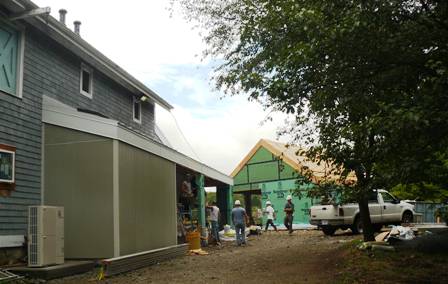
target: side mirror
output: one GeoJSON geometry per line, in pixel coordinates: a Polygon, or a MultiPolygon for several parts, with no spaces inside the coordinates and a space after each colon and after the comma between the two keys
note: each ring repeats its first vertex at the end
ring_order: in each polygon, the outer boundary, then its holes
{"type": "Polygon", "coordinates": [[[396,204],[398,204],[402,201],[399,199],[393,199],[395,200],[391,203],[396,204]]]}

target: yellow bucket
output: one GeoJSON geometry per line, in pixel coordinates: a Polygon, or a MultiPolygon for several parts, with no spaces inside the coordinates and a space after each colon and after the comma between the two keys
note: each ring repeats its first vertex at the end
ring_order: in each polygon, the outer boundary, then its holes
{"type": "Polygon", "coordinates": [[[186,235],[186,241],[187,241],[189,246],[189,250],[196,250],[201,248],[200,241],[200,233],[195,231],[191,232],[188,232],[186,235]]]}

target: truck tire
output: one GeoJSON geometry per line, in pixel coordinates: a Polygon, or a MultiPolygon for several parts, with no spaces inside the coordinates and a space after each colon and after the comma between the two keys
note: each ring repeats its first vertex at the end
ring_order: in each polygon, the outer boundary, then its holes
{"type": "Polygon", "coordinates": [[[413,221],[413,216],[412,212],[408,211],[405,211],[403,214],[402,219],[402,223],[409,224],[407,223],[412,223],[413,221]]]}
{"type": "Polygon", "coordinates": [[[330,236],[334,235],[335,232],[337,228],[336,228],[332,226],[322,226],[322,230],[324,234],[330,236]]]}
{"type": "Polygon", "coordinates": [[[362,234],[363,232],[362,222],[359,215],[357,216],[356,216],[355,220],[351,228],[353,234],[362,234]]]}

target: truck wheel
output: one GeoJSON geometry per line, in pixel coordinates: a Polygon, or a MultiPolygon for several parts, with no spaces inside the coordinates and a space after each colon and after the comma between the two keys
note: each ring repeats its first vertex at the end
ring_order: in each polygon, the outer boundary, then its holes
{"type": "Polygon", "coordinates": [[[334,235],[334,234],[336,230],[336,228],[332,226],[322,226],[322,230],[324,234],[330,236],[334,235]]]}
{"type": "Polygon", "coordinates": [[[363,233],[363,229],[362,222],[359,216],[358,215],[355,219],[354,224],[353,224],[351,229],[354,235],[355,234],[361,234],[363,233]]]}
{"type": "Polygon", "coordinates": [[[403,214],[402,219],[402,223],[412,223],[413,221],[413,216],[412,212],[408,211],[405,211],[403,214]]]}

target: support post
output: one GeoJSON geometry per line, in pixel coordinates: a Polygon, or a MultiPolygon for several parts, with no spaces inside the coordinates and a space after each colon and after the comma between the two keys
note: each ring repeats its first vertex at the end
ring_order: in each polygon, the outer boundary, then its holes
{"type": "Polygon", "coordinates": [[[250,191],[246,191],[245,193],[244,191],[245,206],[246,214],[248,215],[249,219],[249,221],[250,225],[254,224],[254,220],[252,214],[252,199],[251,201],[252,194],[250,191]]]}
{"type": "Polygon", "coordinates": [[[233,225],[232,217],[231,213],[233,208],[233,186],[229,186],[228,188],[227,195],[227,213],[226,211],[227,217],[227,222],[229,225],[233,225]]]}
{"type": "Polygon", "coordinates": [[[199,203],[198,206],[199,221],[199,225],[201,229],[201,235],[203,241],[205,237],[205,242],[202,243],[207,246],[207,234],[206,221],[205,200],[204,178],[204,177],[203,173],[196,176],[196,181],[198,188],[198,199],[199,203]]]}

